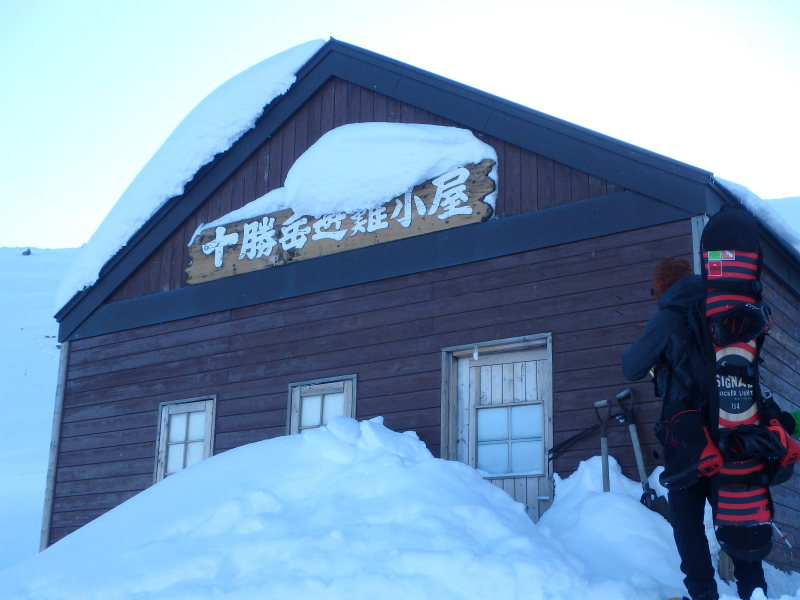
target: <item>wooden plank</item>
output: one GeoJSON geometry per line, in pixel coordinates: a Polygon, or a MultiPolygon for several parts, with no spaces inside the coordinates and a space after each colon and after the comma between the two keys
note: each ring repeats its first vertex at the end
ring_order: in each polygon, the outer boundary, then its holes
{"type": "Polygon", "coordinates": [[[50,545],[54,544],[79,528],[77,525],[72,527],[65,527],[55,528],[51,529],[50,536],[50,545]]]}
{"type": "Polygon", "coordinates": [[[540,494],[539,487],[540,478],[536,477],[530,477],[519,480],[524,482],[527,502],[526,503],[526,512],[533,522],[537,522],[540,517],[539,504],[538,498],[540,494]]]}
{"type": "Polygon", "coordinates": [[[523,400],[530,402],[535,401],[539,399],[538,392],[538,376],[537,361],[528,361],[524,363],[525,378],[524,383],[524,393],[523,400]]]}
{"type": "Polygon", "coordinates": [[[125,446],[150,442],[154,444],[157,436],[157,426],[137,429],[132,429],[83,435],[79,437],[62,438],[59,451],[60,454],[75,451],[125,446]]]}
{"type": "Polygon", "coordinates": [[[499,188],[500,192],[503,197],[503,214],[499,216],[508,216],[520,214],[521,210],[522,181],[521,176],[521,151],[519,147],[507,143],[503,143],[503,158],[500,162],[503,174],[499,188]]]}
{"type": "Polygon", "coordinates": [[[537,156],[537,174],[538,172],[537,187],[538,210],[550,208],[554,206],[555,189],[555,167],[553,161],[542,156],[537,156]]]}
{"type": "Polygon", "coordinates": [[[320,91],[317,92],[320,98],[320,135],[323,135],[334,128],[335,85],[335,79],[331,79],[323,85],[320,91]]]}
{"type": "Polygon", "coordinates": [[[521,150],[520,163],[521,178],[520,179],[520,213],[531,212],[538,209],[538,160],[537,155],[527,150],[521,150]]]}
{"type": "Polygon", "coordinates": [[[476,402],[475,406],[484,406],[492,403],[492,366],[482,366],[480,369],[479,383],[480,387],[479,397],[476,402]]]}
{"type": "Polygon", "coordinates": [[[360,104],[361,100],[361,87],[353,83],[348,82],[347,86],[346,123],[356,123],[360,122],[360,112],[361,108],[360,104]]]}
{"type": "Polygon", "coordinates": [[[295,156],[295,131],[297,119],[293,116],[283,125],[282,130],[281,165],[280,176],[280,185],[284,186],[289,169],[294,164],[295,156]]]}
{"type": "Polygon", "coordinates": [[[278,427],[263,429],[251,429],[247,430],[216,434],[215,439],[215,454],[234,448],[248,444],[285,435],[286,433],[286,426],[285,423],[278,427]]]}
{"type": "Polygon", "coordinates": [[[440,421],[440,414],[439,407],[433,408],[403,411],[388,413],[382,415],[366,413],[364,418],[371,418],[377,416],[383,416],[385,426],[396,431],[415,430],[420,427],[434,427],[438,428],[440,421]]]}
{"type": "Polygon", "coordinates": [[[309,103],[307,102],[296,112],[293,118],[295,123],[293,149],[294,153],[291,160],[292,166],[299,156],[303,154],[309,147],[309,103]]]}
{"type": "Polygon", "coordinates": [[[372,108],[374,122],[384,122],[388,121],[388,97],[379,93],[373,93],[372,108]]]}
{"type": "Polygon", "coordinates": [[[151,456],[138,460],[124,460],[95,464],[86,464],[71,466],[59,466],[57,473],[57,482],[81,481],[91,479],[110,477],[138,475],[147,475],[152,477],[155,465],[155,452],[151,456]]]}
{"type": "Polygon", "coordinates": [[[224,417],[217,417],[216,422],[216,434],[222,434],[239,431],[244,431],[254,429],[259,430],[279,427],[286,424],[287,420],[287,406],[285,403],[281,410],[269,411],[224,417]]]}
{"type": "Polygon", "coordinates": [[[159,286],[156,292],[165,292],[170,290],[170,279],[173,260],[172,252],[173,246],[170,239],[161,247],[161,254],[159,278],[159,286]]]}
{"type": "Polygon", "coordinates": [[[187,225],[183,223],[172,235],[171,245],[172,247],[172,262],[170,266],[169,286],[171,290],[179,289],[182,285],[185,274],[183,270],[183,261],[186,253],[184,249],[186,248],[188,242],[188,238],[191,234],[186,231],[187,225]]]}
{"type": "Polygon", "coordinates": [[[226,372],[222,370],[175,377],[164,381],[151,381],[107,388],[100,399],[95,390],[79,393],[66,393],[64,407],[82,406],[135,398],[146,398],[161,394],[175,395],[179,397],[192,397],[202,395],[196,391],[221,385],[226,383],[226,372]]]}
{"type": "Polygon", "coordinates": [[[404,123],[416,123],[416,118],[415,111],[413,106],[403,103],[399,107],[399,122],[404,123]]]}
{"type": "Polygon", "coordinates": [[[590,174],[588,177],[588,183],[589,191],[588,189],[589,198],[592,198],[605,195],[607,194],[606,184],[605,180],[590,174]]]}
{"type": "Polygon", "coordinates": [[[103,509],[107,510],[115,507],[139,493],[136,489],[131,491],[84,495],[78,498],[72,497],[63,497],[54,499],[54,511],[61,513],[73,510],[77,507],[87,510],[103,509]]]}
{"type": "Polygon", "coordinates": [[[515,362],[513,365],[513,383],[512,402],[521,402],[526,401],[526,362],[515,362]]]}
{"type": "Polygon", "coordinates": [[[530,499],[528,495],[528,478],[524,478],[514,478],[514,487],[513,498],[525,506],[526,513],[529,511],[530,499]]]}
{"type": "Polygon", "coordinates": [[[70,528],[79,528],[106,513],[109,509],[98,509],[94,510],[77,510],[66,512],[62,512],[54,514],[54,524],[57,524],[57,529],[70,528]]]}
{"type": "MultiPolygon", "coordinates": [[[[229,334],[221,338],[212,338],[204,343],[191,343],[150,350],[133,354],[121,354],[107,358],[99,353],[94,354],[99,357],[95,361],[76,364],[70,368],[70,380],[107,374],[115,374],[123,370],[146,367],[151,367],[179,361],[207,356],[214,356],[228,351],[230,347],[230,339],[229,334]]],[[[123,350],[116,345],[113,349],[117,354],[123,350]]]]}
{"type": "Polygon", "coordinates": [[[570,203],[572,200],[571,177],[571,170],[568,166],[558,162],[554,162],[553,166],[554,184],[554,194],[553,205],[558,206],[570,203]]]}
{"type": "Polygon", "coordinates": [[[316,93],[307,101],[308,109],[307,125],[306,130],[307,138],[305,146],[308,148],[318,141],[322,134],[322,94],[316,93]]]}
{"type": "Polygon", "coordinates": [[[242,173],[243,186],[242,206],[256,199],[257,155],[246,162],[241,169],[242,173]]]}
{"type": "Polygon", "coordinates": [[[337,78],[334,81],[334,95],[333,118],[333,129],[347,123],[347,99],[348,87],[346,82],[337,78]]]}
{"type": "Polygon", "coordinates": [[[269,156],[270,140],[267,140],[257,151],[255,157],[255,197],[257,198],[266,194],[268,190],[268,172],[269,156]]]}
{"type": "Polygon", "coordinates": [[[479,370],[475,367],[470,367],[467,360],[459,360],[457,364],[457,383],[456,398],[467,398],[468,402],[456,403],[457,416],[456,431],[456,459],[462,463],[470,464],[468,443],[470,439],[470,409],[480,398],[476,398],[478,387],[479,370]]]}
{"type": "Polygon", "coordinates": [[[589,198],[589,177],[587,173],[574,169],[570,169],[571,185],[571,202],[577,202],[589,198]]]}
{"type": "Polygon", "coordinates": [[[375,102],[375,92],[359,86],[357,86],[357,90],[360,95],[358,121],[360,123],[369,123],[375,120],[373,110],[373,106],[375,102]]]}
{"type": "MultiPolygon", "coordinates": [[[[56,482],[55,497],[59,498],[88,495],[99,493],[140,491],[152,485],[153,475],[151,471],[149,474],[143,474],[66,482],[56,482]]],[[[56,512],[52,519],[56,523],[56,512]]]]}
{"type": "Polygon", "coordinates": [[[392,98],[389,98],[387,104],[387,122],[400,122],[401,102],[392,98]]]}
{"type": "Polygon", "coordinates": [[[502,403],[509,403],[514,402],[514,391],[515,387],[514,370],[514,363],[505,363],[501,365],[502,371],[502,403]]]}
{"type": "Polygon", "coordinates": [[[76,421],[76,422],[62,424],[61,432],[62,440],[66,441],[68,438],[86,436],[103,433],[110,433],[148,427],[153,427],[157,426],[157,416],[153,413],[156,411],[147,411],[149,412],[96,419],[76,421]]]}
{"type": "Polygon", "coordinates": [[[59,467],[73,467],[83,465],[110,463],[117,461],[128,461],[146,458],[155,461],[155,440],[149,440],[138,444],[126,444],[122,446],[67,452],[63,452],[58,456],[59,467]]]}

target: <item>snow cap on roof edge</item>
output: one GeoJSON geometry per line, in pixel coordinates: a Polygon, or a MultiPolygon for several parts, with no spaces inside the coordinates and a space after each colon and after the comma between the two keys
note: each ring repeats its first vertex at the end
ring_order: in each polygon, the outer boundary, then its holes
{"type": "Polygon", "coordinates": [[[729,192],[744,206],[751,211],[756,218],[773,233],[800,256],[800,232],[796,231],[779,213],[774,207],[747,188],[739,184],[723,179],[715,177],[715,181],[721,185],[729,192]]]}
{"type": "Polygon", "coordinates": [[[184,188],[202,166],[208,163],[218,154],[226,151],[247,131],[253,127],[267,105],[279,96],[287,92],[296,80],[295,75],[324,44],[326,40],[315,40],[294,47],[266,59],[231,78],[208,95],[183,119],[123,193],[62,278],[55,300],[55,309],[59,310],[77,293],[96,282],[103,267],[168,200],[183,193],[184,188]]]}

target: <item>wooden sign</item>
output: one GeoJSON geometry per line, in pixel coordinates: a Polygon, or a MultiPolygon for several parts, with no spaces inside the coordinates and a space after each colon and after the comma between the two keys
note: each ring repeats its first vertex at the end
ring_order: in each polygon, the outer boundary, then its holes
{"type": "Polygon", "coordinates": [[[296,214],[290,209],[203,230],[193,241],[189,248],[191,263],[187,270],[189,285],[289,263],[464,225],[483,222],[492,216],[492,207],[483,200],[495,190],[495,183],[488,175],[496,162],[487,159],[479,163],[457,168],[417,186],[377,208],[349,213],[330,214],[317,218],[296,214]]]}

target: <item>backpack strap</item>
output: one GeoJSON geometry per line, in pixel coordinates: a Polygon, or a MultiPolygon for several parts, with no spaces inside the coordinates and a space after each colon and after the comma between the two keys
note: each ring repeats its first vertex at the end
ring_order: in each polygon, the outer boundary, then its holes
{"type": "Polygon", "coordinates": [[[690,402],[690,406],[671,407],[663,412],[675,412],[678,408],[682,410],[688,408],[696,410],[702,414],[704,418],[708,423],[709,408],[708,401],[715,375],[713,362],[708,359],[714,356],[713,349],[710,343],[706,344],[706,336],[702,336],[703,322],[702,299],[685,309],[672,306],[664,307],[681,315],[686,323],[684,343],[689,351],[691,358],[688,365],[690,381],[683,381],[680,377],[676,377],[670,365],[663,361],[657,365],[656,373],[663,371],[668,375],[664,391],[664,397],[669,398],[673,381],[677,383],[690,402]]]}

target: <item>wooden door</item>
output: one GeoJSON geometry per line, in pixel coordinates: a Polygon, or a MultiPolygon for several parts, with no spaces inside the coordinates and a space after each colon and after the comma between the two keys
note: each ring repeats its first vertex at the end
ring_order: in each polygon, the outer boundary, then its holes
{"type": "Polygon", "coordinates": [[[476,348],[470,356],[457,355],[457,412],[456,459],[477,468],[485,477],[525,506],[527,513],[535,522],[552,501],[552,479],[548,470],[547,451],[552,445],[552,372],[549,345],[544,343],[532,348],[503,351],[496,346],[488,352],[476,348]]]}

